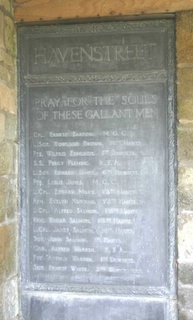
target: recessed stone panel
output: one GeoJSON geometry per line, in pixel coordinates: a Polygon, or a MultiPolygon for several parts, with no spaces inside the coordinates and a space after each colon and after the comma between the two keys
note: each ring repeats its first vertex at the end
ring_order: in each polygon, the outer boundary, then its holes
{"type": "Polygon", "coordinates": [[[106,319],[117,320],[127,319],[132,320],[162,320],[166,318],[169,312],[168,303],[163,299],[157,299],[141,301],[141,299],[115,298],[110,298],[99,297],[93,298],[88,296],[81,298],[76,296],[72,298],[63,295],[59,297],[53,294],[44,297],[41,295],[33,297],[33,296],[24,297],[24,307],[28,315],[30,320],[34,320],[38,319],[45,320],[81,320],[85,319],[104,320],[106,319]]]}

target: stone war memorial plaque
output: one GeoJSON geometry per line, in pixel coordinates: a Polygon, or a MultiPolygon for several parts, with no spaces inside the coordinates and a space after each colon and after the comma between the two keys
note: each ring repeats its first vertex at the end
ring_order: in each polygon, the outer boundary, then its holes
{"type": "Polygon", "coordinates": [[[170,20],[120,22],[32,27],[23,27],[19,29],[20,80],[21,174],[20,186],[21,226],[20,230],[21,246],[21,300],[23,320],[176,320],[175,265],[175,169],[174,54],[174,23],[170,20]]]}

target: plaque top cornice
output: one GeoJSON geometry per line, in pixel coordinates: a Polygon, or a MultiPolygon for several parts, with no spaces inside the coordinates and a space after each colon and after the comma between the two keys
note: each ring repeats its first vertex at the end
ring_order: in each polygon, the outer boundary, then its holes
{"type": "Polygon", "coordinates": [[[86,24],[60,25],[44,26],[40,26],[28,27],[22,27],[18,29],[23,35],[27,35],[27,37],[32,37],[41,36],[42,34],[46,37],[50,37],[54,35],[57,36],[65,36],[75,34],[83,34],[81,35],[90,34],[121,33],[136,32],[140,32],[142,29],[144,33],[145,32],[155,30],[175,32],[173,30],[174,21],[165,19],[164,20],[136,21],[132,21],[124,22],[126,21],[114,22],[102,22],[86,24]],[[49,29],[49,34],[48,32],[49,29]]]}

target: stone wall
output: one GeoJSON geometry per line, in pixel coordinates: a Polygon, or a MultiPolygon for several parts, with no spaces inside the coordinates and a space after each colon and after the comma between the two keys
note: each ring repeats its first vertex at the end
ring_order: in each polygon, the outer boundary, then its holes
{"type": "Polygon", "coordinates": [[[193,320],[193,11],[178,13],[177,16],[176,25],[177,31],[176,35],[177,55],[177,95],[178,117],[178,192],[179,208],[178,213],[178,260],[179,282],[178,286],[179,302],[179,319],[184,320],[193,320]]]}
{"type": "Polygon", "coordinates": [[[0,320],[16,320],[18,312],[17,263],[17,140],[17,119],[16,96],[16,43],[15,38],[16,32],[13,19],[11,4],[11,0],[0,0],[0,320]]]}

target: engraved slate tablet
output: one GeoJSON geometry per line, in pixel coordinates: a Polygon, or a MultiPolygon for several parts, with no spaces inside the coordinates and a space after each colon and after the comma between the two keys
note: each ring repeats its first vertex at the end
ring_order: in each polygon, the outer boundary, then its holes
{"type": "Polygon", "coordinates": [[[42,88],[31,88],[29,96],[31,102],[30,109],[29,136],[29,166],[32,170],[32,179],[29,179],[29,187],[33,195],[28,201],[31,210],[29,235],[31,245],[29,275],[31,281],[52,284],[72,283],[124,285],[166,285],[167,253],[166,241],[168,230],[164,202],[161,196],[166,194],[167,167],[164,149],[166,145],[166,112],[162,107],[166,102],[164,97],[166,90],[165,84],[153,83],[136,85],[123,83],[120,88],[116,84],[79,85],[75,84],[52,89],[42,88]],[[38,120],[45,111],[46,120],[38,120]],[[159,176],[163,170],[166,174],[159,176]],[[68,91],[68,96],[63,93],[68,91]]]}
{"type": "Polygon", "coordinates": [[[173,262],[175,257],[175,176],[174,172],[175,158],[174,127],[174,87],[173,22],[168,20],[157,21],[106,23],[42,27],[26,27],[19,30],[20,65],[21,145],[21,209],[22,213],[21,230],[21,271],[23,299],[27,301],[27,308],[23,308],[24,319],[29,320],[42,319],[67,319],[71,320],[94,319],[134,319],[149,320],[174,319],[175,309],[168,297],[175,299],[175,267],[173,262]],[[72,293],[97,294],[102,296],[79,299],[72,299],[72,293]],[[44,290],[46,299],[42,293],[37,299],[36,292],[44,290]],[[68,294],[62,298],[62,292],[68,294]],[[61,293],[52,295],[53,291],[61,293]]]}

